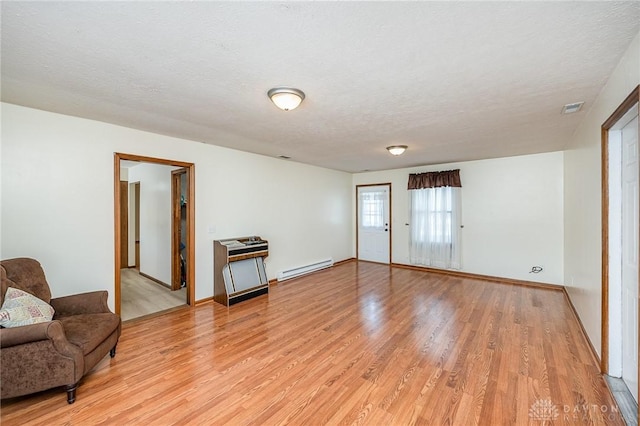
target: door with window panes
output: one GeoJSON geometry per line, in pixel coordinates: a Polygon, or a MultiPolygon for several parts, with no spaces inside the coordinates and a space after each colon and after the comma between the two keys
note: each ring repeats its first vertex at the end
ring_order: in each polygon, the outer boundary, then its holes
{"type": "Polygon", "coordinates": [[[390,184],[382,184],[384,185],[366,186],[357,186],[357,191],[358,251],[357,255],[359,260],[363,260],[389,264],[390,262],[390,236],[391,232],[390,223],[390,196],[391,188],[390,184]]]}

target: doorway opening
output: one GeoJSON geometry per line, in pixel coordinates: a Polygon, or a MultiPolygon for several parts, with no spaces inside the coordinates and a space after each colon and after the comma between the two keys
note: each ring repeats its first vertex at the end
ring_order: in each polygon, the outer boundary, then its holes
{"type": "Polygon", "coordinates": [[[634,406],[632,412],[637,422],[638,415],[638,340],[640,325],[638,315],[639,273],[640,255],[638,249],[640,238],[638,203],[640,197],[638,148],[638,107],[640,100],[640,85],[627,98],[605,122],[602,126],[602,190],[603,194],[602,213],[602,346],[601,371],[611,377],[619,379],[615,388],[620,389],[619,394],[614,396],[626,399],[619,406],[634,406]]]}
{"type": "Polygon", "coordinates": [[[122,272],[141,271],[134,279],[138,280],[138,275],[147,281],[161,284],[169,290],[173,289],[173,275],[179,276],[178,289],[185,289],[184,305],[194,306],[195,300],[195,256],[194,233],[195,211],[194,207],[195,195],[195,165],[191,163],[120,153],[115,153],[114,158],[115,262],[115,312],[122,315],[122,272]],[[153,168],[179,171],[180,184],[177,201],[172,189],[174,174],[168,173],[166,182],[160,182],[145,190],[145,184],[134,177],[126,186],[121,183],[121,165],[134,162],[153,168]],[[147,215],[158,215],[159,220],[165,221],[168,225],[165,233],[145,233],[144,217],[139,213],[145,210],[144,197],[141,201],[141,194],[153,194],[164,191],[169,199],[165,216],[157,205],[146,208],[147,215]],[[171,269],[166,274],[160,273],[145,274],[145,264],[150,265],[149,270],[156,268],[171,269]],[[183,241],[184,246],[181,251],[179,245],[174,251],[175,229],[179,230],[178,238],[183,241]],[[166,246],[166,249],[151,256],[148,253],[160,246],[166,246]],[[122,231],[124,220],[128,223],[126,236],[122,231]],[[161,238],[167,244],[159,243],[153,238],[161,238]],[[127,187],[129,194],[126,198],[123,193],[127,187]],[[125,245],[128,253],[126,258],[123,253],[125,245]],[[176,221],[176,204],[179,214],[176,221]],[[157,278],[167,275],[166,280],[157,278]],[[133,211],[127,211],[129,205],[133,211]],[[178,260],[173,259],[177,254],[178,260]]]}
{"type": "Polygon", "coordinates": [[[384,184],[356,185],[356,194],[357,205],[356,214],[356,248],[357,258],[361,260],[387,264],[391,263],[391,183],[382,183],[384,184]]]}
{"type": "Polygon", "coordinates": [[[172,253],[171,284],[171,289],[175,291],[180,289],[186,287],[186,281],[187,261],[188,255],[185,250],[188,244],[188,235],[186,231],[187,220],[188,180],[188,171],[185,167],[171,171],[171,189],[172,219],[172,240],[171,249],[172,253]]]}

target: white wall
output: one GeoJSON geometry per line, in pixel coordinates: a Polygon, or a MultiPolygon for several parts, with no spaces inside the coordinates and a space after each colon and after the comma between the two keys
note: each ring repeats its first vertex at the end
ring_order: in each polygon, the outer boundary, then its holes
{"type": "Polygon", "coordinates": [[[152,277],[166,284],[171,285],[171,239],[172,234],[171,173],[176,167],[158,164],[142,163],[128,169],[129,182],[140,182],[140,272],[152,277]]]}
{"type": "Polygon", "coordinates": [[[601,255],[601,126],[640,82],[640,34],[638,34],[624,55],[603,89],[569,142],[565,154],[564,168],[565,190],[564,198],[565,214],[565,245],[564,252],[565,282],[568,293],[579,315],[589,337],[597,352],[601,352],[601,272],[602,268],[601,255]]]}
{"type": "Polygon", "coordinates": [[[255,234],[270,241],[270,255],[267,259],[268,278],[275,278],[278,271],[328,257],[340,260],[352,257],[351,198],[352,181],[349,174],[185,140],[178,139],[103,123],[2,103],[1,175],[1,258],[28,256],[41,260],[55,296],[100,289],[109,290],[112,307],[114,287],[114,204],[113,200],[114,152],[119,152],[195,163],[195,199],[196,299],[203,299],[213,294],[213,240],[255,234]]]}
{"type": "MultiPolygon", "coordinates": [[[[409,173],[460,169],[462,189],[462,271],[485,275],[555,284],[563,284],[563,152],[456,163],[356,174],[353,179],[354,185],[392,182],[392,263],[409,264],[409,227],[404,224],[409,222],[409,193],[406,188],[409,173]],[[545,268],[540,274],[528,273],[534,265],[541,265],[545,268]]],[[[355,209],[355,195],[353,203],[355,209]]]]}

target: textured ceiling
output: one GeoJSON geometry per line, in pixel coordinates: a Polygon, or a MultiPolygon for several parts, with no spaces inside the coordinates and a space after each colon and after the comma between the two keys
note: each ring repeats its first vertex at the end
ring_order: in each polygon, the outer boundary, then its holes
{"type": "Polygon", "coordinates": [[[627,2],[6,2],[1,2],[2,101],[276,157],[284,154],[299,162],[354,172],[562,150],[640,28],[640,1],[627,2]],[[308,96],[296,111],[283,112],[270,103],[265,92],[279,85],[298,87],[308,96]],[[572,115],[560,115],[562,105],[585,100],[583,111],[572,115]],[[403,143],[410,147],[402,157],[391,157],[384,147],[403,143]]]}

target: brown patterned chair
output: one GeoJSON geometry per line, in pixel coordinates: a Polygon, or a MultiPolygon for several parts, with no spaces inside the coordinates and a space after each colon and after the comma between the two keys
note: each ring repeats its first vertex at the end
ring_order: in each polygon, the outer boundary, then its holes
{"type": "Polygon", "coordinates": [[[114,358],[118,339],[121,333],[121,318],[108,309],[106,291],[98,291],[51,299],[50,289],[41,266],[36,260],[26,257],[0,261],[0,306],[2,305],[8,287],[13,287],[31,294],[51,305],[55,310],[53,320],[39,323],[9,328],[0,328],[0,357],[1,361],[0,378],[0,395],[2,399],[20,396],[61,386],[65,388],[69,405],[75,401],[76,391],[80,381],[108,352],[114,358]]]}

